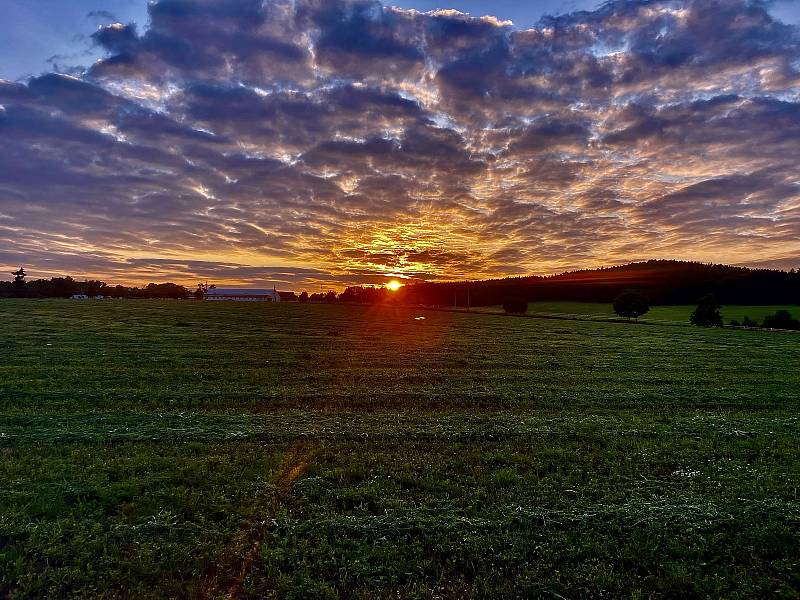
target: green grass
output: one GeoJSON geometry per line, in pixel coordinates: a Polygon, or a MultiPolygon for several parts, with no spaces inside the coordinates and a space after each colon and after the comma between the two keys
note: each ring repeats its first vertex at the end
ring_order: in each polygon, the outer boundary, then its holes
{"type": "MultiPolygon", "coordinates": [[[[533,302],[528,304],[528,314],[535,316],[554,316],[587,320],[594,320],[619,319],[610,304],[571,302],[533,302]]],[[[730,305],[722,307],[721,313],[726,324],[733,320],[741,322],[745,316],[760,323],[766,316],[774,314],[778,310],[787,310],[795,316],[800,317],[800,306],[796,305],[764,306],[752,306],[730,305]]],[[[648,313],[638,321],[645,323],[680,325],[689,326],[689,317],[696,306],[653,306],[648,313]]],[[[491,306],[472,309],[478,312],[495,313],[499,314],[503,312],[502,306],[491,306]]]]}
{"type": "MultiPolygon", "coordinates": [[[[132,301],[126,302],[0,301],[0,343],[0,597],[222,597],[485,598],[508,597],[796,597],[800,592],[800,462],[796,447],[799,432],[800,337],[796,334],[456,313],[396,308],[132,301]]],[[[666,316],[688,309],[664,307],[666,316]]]]}

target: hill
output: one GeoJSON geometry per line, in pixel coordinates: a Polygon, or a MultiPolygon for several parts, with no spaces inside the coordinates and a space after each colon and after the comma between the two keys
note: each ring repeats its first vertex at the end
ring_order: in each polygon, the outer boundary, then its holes
{"type": "Polygon", "coordinates": [[[610,302],[625,289],[637,289],[647,294],[652,304],[692,304],[705,294],[712,293],[724,304],[790,304],[800,302],[800,274],[796,271],[783,271],[670,260],[651,260],[619,266],[570,272],[549,276],[535,276],[468,282],[426,283],[407,286],[402,292],[402,301],[413,303],[452,306],[481,306],[499,304],[510,296],[518,296],[530,301],[557,301],[610,302]]]}

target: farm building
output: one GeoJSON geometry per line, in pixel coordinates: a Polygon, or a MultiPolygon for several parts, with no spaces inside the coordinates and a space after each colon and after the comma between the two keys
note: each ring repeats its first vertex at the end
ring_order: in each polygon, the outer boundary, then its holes
{"type": "Polygon", "coordinates": [[[210,301],[228,301],[251,302],[281,302],[280,294],[275,289],[271,290],[263,289],[235,289],[213,288],[205,294],[204,299],[210,301]]]}
{"type": "Polygon", "coordinates": [[[74,300],[85,300],[89,299],[89,296],[85,294],[73,294],[70,298],[74,300]]]}

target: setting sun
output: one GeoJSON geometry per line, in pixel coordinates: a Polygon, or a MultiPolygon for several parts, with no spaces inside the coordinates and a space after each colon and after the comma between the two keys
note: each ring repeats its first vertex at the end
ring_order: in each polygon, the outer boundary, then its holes
{"type": "Polygon", "coordinates": [[[386,288],[390,291],[394,292],[399,290],[402,286],[402,285],[399,281],[395,280],[391,280],[386,284],[386,288]]]}

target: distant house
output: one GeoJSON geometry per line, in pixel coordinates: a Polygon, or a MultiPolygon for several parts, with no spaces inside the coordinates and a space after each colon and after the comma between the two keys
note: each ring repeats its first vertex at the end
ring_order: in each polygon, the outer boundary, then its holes
{"type": "Polygon", "coordinates": [[[299,299],[295,292],[289,291],[277,291],[281,302],[299,302],[299,299]]]}
{"type": "Polygon", "coordinates": [[[212,288],[204,296],[204,300],[211,301],[226,301],[249,302],[280,302],[281,298],[279,294],[275,289],[271,290],[263,289],[254,289],[212,288]]]}
{"type": "Polygon", "coordinates": [[[85,294],[73,294],[70,298],[74,300],[88,300],[89,296],[85,294]]]}

